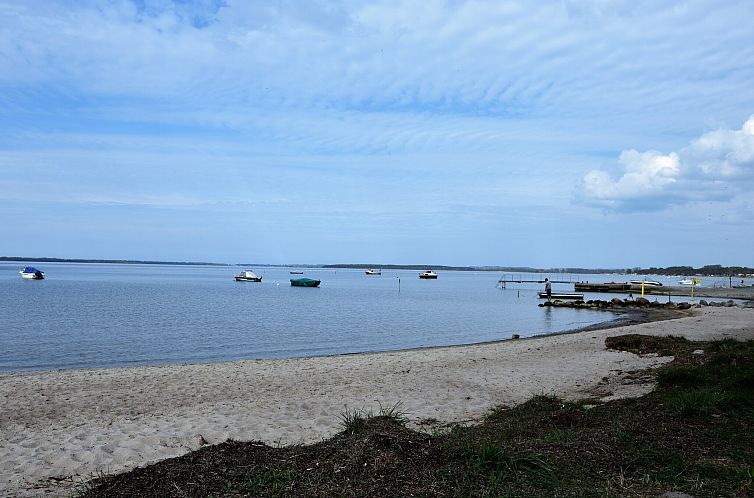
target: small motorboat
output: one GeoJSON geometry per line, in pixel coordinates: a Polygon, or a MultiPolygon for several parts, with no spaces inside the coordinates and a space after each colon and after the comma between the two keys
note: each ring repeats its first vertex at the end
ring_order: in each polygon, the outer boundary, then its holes
{"type": "Polygon", "coordinates": [[[365,271],[366,276],[367,275],[381,275],[381,270],[374,270],[371,268],[365,271]]]}
{"type": "Polygon", "coordinates": [[[438,278],[438,274],[437,274],[430,269],[420,274],[419,277],[421,279],[436,279],[438,278]]]}
{"type": "Polygon", "coordinates": [[[633,285],[642,285],[642,284],[646,286],[662,286],[663,284],[657,281],[649,280],[632,280],[629,282],[633,285]]]}
{"type": "Polygon", "coordinates": [[[322,281],[308,278],[299,278],[297,279],[290,279],[291,286],[302,287],[318,287],[322,281]]]}
{"type": "Polygon", "coordinates": [[[677,282],[681,285],[689,286],[694,285],[700,285],[701,283],[701,279],[697,279],[685,278],[677,282]]]}
{"type": "Polygon", "coordinates": [[[28,266],[18,271],[23,279],[28,279],[39,280],[44,279],[44,272],[43,272],[33,267],[28,266]]]}
{"type": "Polygon", "coordinates": [[[252,271],[250,270],[245,270],[239,274],[234,277],[235,281],[261,282],[263,278],[257,275],[252,271]]]}
{"type": "MultiPolygon", "coordinates": [[[[583,300],[584,295],[577,293],[563,293],[553,292],[550,296],[551,299],[557,299],[566,300],[570,299],[575,300],[583,300]]],[[[538,292],[538,296],[540,299],[544,299],[548,298],[547,293],[545,292],[538,292]]]]}
{"type": "Polygon", "coordinates": [[[304,272],[302,271],[290,271],[289,274],[304,274],[304,272]]]}

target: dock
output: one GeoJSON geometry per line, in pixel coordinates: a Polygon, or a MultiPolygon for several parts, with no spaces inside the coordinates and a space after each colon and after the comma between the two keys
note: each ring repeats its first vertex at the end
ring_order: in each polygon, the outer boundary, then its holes
{"type": "Polygon", "coordinates": [[[546,277],[551,284],[573,284],[578,280],[574,278],[570,278],[566,280],[561,277],[560,279],[552,279],[544,275],[540,278],[532,278],[531,276],[509,275],[504,275],[497,281],[497,287],[506,288],[506,285],[510,283],[532,283],[545,284],[545,279],[546,277]]]}
{"type": "MultiPolygon", "coordinates": [[[[498,287],[505,289],[507,284],[519,284],[523,283],[544,284],[546,277],[553,284],[573,284],[575,292],[632,294],[636,296],[641,295],[641,284],[632,284],[628,282],[611,282],[603,283],[578,281],[578,275],[571,278],[558,277],[551,279],[545,275],[539,278],[528,275],[507,275],[501,277],[497,283],[498,287]]],[[[754,287],[709,287],[698,285],[694,287],[694,298],[700,298],[709,297],[713,298],[736,299],[754,301],[754,287]]],[[[672,286],[666,285],[660,286],[644,285],[644,295],[667,296],[691,296],[691,286],[672,286]]]]}
{"type": "Polygon", "coordinates": [[[616,282],[601,283],[578,282],[574,284],[574,290],[578,292],[595,292],[599,293],[620,292],[632,292],[632,284],[628,283],[614,283],[616,282]]]}

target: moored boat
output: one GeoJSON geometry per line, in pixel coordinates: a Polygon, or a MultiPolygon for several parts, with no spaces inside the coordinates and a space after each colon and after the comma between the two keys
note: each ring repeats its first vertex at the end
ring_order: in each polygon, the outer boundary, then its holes
{"type": "Polygon", "coordinates": [[[419,277],[421,279],[436,279],[438,278],[438,274],[437,274],[430,269],[420,274],[419,277]]]}
{"type": "Polygon", "coordinates": [[[318,287],[322,281],[308,278],[299,278],[297,279],[290,279],[291,286],[304,287],[318,287]]]}
{"type": "Polygon", "coordinates": [[[684,278],[684,279],[678,281],[679,284],[684,286],[699,285],[701,284],[701,279],[684,278]]]}
{"type": "Polygon", "coordinates": [[[297,271],[293,270],[295,271],[290,271],[289,274],[304,274],[304,272],[302,271],[297,271]]]}
{"type": "Polygon", "coordinates": [[[365,274],[368,275],[381,275],[381,270],[375,270],[371,268],[365,271],[365,274]]]}
{"type": "Polygon", "coordinates": [[[18,271],[23,279],[28,279],[39,280],[44,279],[44,272],[43,272],[33,267],[28,266],[18,271]]]}
{"type": "Polygon", "coordinates": [[[261,282],[263,278],[257,275],[252,271],[250,270],[245,270],[239,274],[234,277],[235,281],[261,282]]]}
{"type": "Polygon", "coordinates": [[[629,282],[633,285],[642,285],[642,284],[646,286],[662,286],[663,284],[657,281],[649,280],[632,280],[629,282]]]}

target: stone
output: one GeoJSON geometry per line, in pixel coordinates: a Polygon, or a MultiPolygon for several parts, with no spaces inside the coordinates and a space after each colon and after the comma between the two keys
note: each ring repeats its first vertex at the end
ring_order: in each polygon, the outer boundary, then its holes
{"type": "Polygon", "coordinates": [[[699,301],[699,305],[703,306],[707,306],[709,305],[708,301],[702,299],[699,301]]]}
{"type": "Polygon", "coordinates": [[[682,310],[686,310],[691,308],[691,304],[690,304],[687,302],[677,303],[677,309],[682,310]]]}

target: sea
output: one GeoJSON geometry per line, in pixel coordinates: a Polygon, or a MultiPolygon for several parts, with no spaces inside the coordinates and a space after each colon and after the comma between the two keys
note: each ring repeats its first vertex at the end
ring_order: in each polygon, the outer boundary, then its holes
{"type": "MultiPolygon", "coordinates": [[[[0,371],[49,370],[215,362],[246,359],[277,359],[458,345],[510,339],[514,333],[522,337],[570,331],[614,319],[612,312],[538,307],[541,284],[509,284],[502,290],[497,284],[502,272],[438,271],[438,280],[419,280],[419,270],[384,270],[380,276],[365,275],[364,270],[274,267],[249,267],[263,278],[261,283],[236,282],[233,278],[243,267],[82,263],[32,263],[46,274],[44,281],[22,280],[17,272],[25,263],[1,262],[0,267],[0,371]],[[290,287],[290,278],[303,277],[322,280],[319,288],[290,287]],[[290,275],[290,271],[304,271],[303,275],[290,275]]],[[[600,282],[625,281],[627,277],[614,275],[512,274],[506,277],[600,282]]],[[[573,291],[573,285],[554,284],[553,292],[573,291]]]]}

